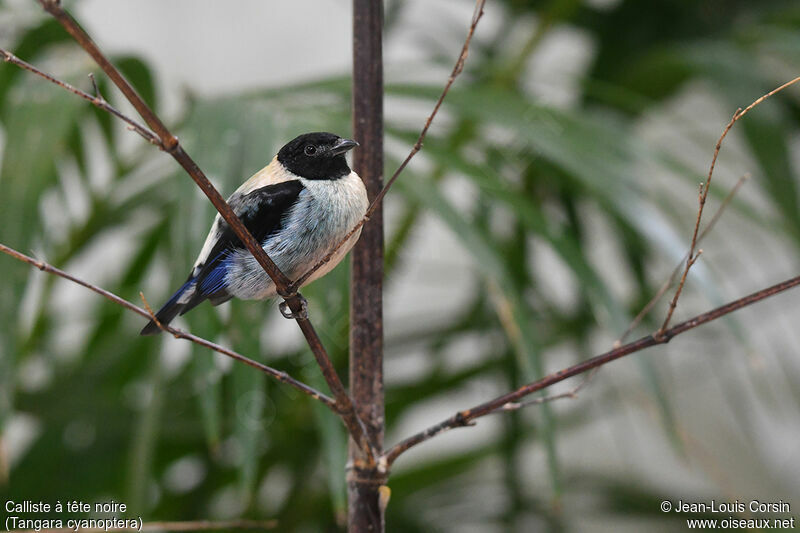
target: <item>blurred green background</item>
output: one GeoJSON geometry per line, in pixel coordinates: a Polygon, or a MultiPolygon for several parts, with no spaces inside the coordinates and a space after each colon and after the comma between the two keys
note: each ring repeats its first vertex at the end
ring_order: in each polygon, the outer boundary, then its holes
{"type": "MultiPolygon", "coordinates": [[[[387,444],[461,409],[609,348],[667,277],[687,249],[697,207],[697,185],[704,180],[717,138],[735,110],[800,73],[800,5],[787,1],[490,0],[466,64],[423,148],[387,199],[386,320],[387,444]]],[[[0,258],[0,493],[16,500],[121,500],[146,520],[276,518],[280,530],[337,531],[346,512],[344,475],[346,436],[337,418],[307,399],[243,366],[182,341],[137,336],[143,320],[90,293],[4,256],[0,258]]],[[[577,398],[486,419],[416,448],[398,461],[391,479],[388,531],[683,531],[685,515],[661,513],[660,501],[787,501],[800,507],[800,343],[798,294],[789,293],[603,369],[577,398]]],[[[0,65],[0,241],[138,302],[141,290],[156,307],[183,281],[213,219],[213,208],[172,160],[84,102],[10,65],[0,65]]],[[[270,159],[283,142],[304,131],[350,132],[349,2],[333,3],[345,24],[324,26],[335,42],[293,20],[267,19],[255,1],[236,6],[236,22],[209,16],[210,2],[176,3],[183,26],[157,34],[169,44],[158,57],[117,46],[106,30],[116,63],[151,105],[165,113],[186,148],[226,196],[270,159]],[[234,39],[216,41],[196,28],[232,27],[244,39],[285,24],[292,30],[269,45],[283,63],[272,64],[234,39]],[[182,73],[177,57],[194,57],[214,90],[182,73]],[[296,73],[307,61],[325,66],[296,73]],[[215,75],[218,61],[233,73],[215,75]],[[213,44],[219,57],[202,52],[213,44]]],[[[708,239],[675,316],[679,320],[798,273],[800,254],[799,153],[800,93],[794,87],[770,99],[736,125],[723,148],[708,204],[706,221],[741,175],[752,176],[708,239]]],[[[473,2],[395,0],[386,3],[386,91],[387,175],[412,145],[461,47],[473,2]]],[[[324,383],[294,324],[279,318],[275,302],[233,302],[217,309],[203,305],[185,317],[181,325],[324,389],[324,383]]],[[[88,72],[98,71],[58,25],[41,14],[33,1],[0,1],[0,46],[89,91],[88,72]]],[[[312,317],[342,376],[346,376],[348,269],[346,263],[305,290],[312,317]]],[[[320,23],[323,1],[280,8],[320,23]]],[[[161,7],[143,1],[141,18],[122,19],[142,33],[161,7]]],[[[663,301],[635,335],[657,329],[667,306],[663,301]]],[[[127,110],[111,85],[97,75],[103,96],[127,110]]],[[[102,18],[80,19],[91,32],[103,30],[102,18]]],[[[108,18],[125,3],[108,2],[108,18]]],[[[81,14],[87,3],[65,2],[81,14]]]]}

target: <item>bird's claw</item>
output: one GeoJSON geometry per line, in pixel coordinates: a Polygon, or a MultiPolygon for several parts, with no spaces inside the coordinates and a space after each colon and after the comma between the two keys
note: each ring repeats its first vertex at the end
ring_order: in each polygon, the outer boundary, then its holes
{"type": "Polygon", "coordinates": [[[295,319],[308,319],[308,302],[302,295],[298,294],[297,296],[300,302],[301,307],[300,311],[296,313],[292,311],[289,307],[288,303],[284,301],[279,304],[279,309],[283,317],[290,320],[295,319]]]}

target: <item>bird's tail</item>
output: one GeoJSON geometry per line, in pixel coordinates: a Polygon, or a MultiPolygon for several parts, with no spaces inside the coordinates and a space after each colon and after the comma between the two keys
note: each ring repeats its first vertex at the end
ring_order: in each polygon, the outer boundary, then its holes
{"type": "MultiPolygon", "coordinates": [[[[159,323],[163,325],[167,325],[186,308],[189,299],[195,287],[195,278],[190,278],[181,286],[155,315],[159,323]]],[[[152,320],[141,330],[140,335],[146,336],[160,333],[161,329],[155,321],[152,320]]]]}

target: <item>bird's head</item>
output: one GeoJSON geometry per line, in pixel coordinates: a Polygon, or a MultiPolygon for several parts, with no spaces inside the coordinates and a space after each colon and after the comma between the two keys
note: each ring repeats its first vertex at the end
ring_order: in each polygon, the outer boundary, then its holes
{"type": "Polygon", "coordinates": [[[277,159],[287,170],[300,177],[313,180],[333,180],[341,178],[350,173],[350,169],[348,165],[344,154],[359,144],[352,140],[343,138],[335,134],[324,132],[314,132],[300,135],[282,147],[277,155],[277,159]]]}

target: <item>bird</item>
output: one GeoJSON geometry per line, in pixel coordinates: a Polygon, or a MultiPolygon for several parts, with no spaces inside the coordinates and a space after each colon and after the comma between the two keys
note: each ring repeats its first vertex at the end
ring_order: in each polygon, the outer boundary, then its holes
{"type": "MultiPolygon", "coordinates": [[[[348,165],[345,154],[359,144],[355,141],[325,131],[301,134],[284,145],[270,163],[247,180],[226,201],[267,254],[289,279],[297,279],[328,254],[364,216],[368,207],[368,198],[364,182],[348,165]]],[[[217,214],[202,248],[185,282],[169,299],[141,331],[141,335],[154,335],[179,315],[183,315],[205,300],[216,306],[233,298],[261,300],[277,296],[275,284],[221,216],[217,214]]],[[[327,263],[314,272],[303,284],[310,283],[332,270],[354,245],[360,234],[360,227],[327,263]]]]}

